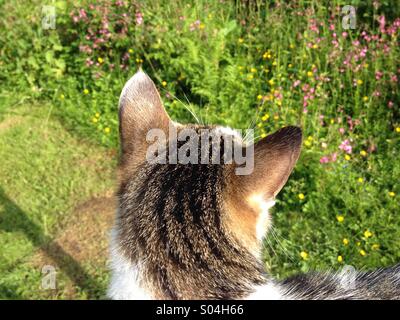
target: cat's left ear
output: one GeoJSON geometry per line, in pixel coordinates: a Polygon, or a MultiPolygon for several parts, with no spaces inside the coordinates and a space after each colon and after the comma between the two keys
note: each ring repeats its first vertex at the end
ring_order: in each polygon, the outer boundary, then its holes
{"type": "Polygon", "coordinates": [[[300,154],[302,142],[302,132],[299,127],[289,126],[281,129],[257,142],[254,146],[254,168],[252,173],[248,175],[238,176],[234,179],[246,196],[249,196],[254,194],[262,196],[265,199],[273,199],[284,186],[298,159],[300,154]]]}

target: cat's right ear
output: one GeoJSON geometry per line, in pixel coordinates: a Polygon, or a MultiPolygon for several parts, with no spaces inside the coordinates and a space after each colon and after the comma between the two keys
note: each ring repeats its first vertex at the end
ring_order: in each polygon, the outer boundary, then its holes
{"type": "Polygon", "coordinates": [[[130,161],[144,161],[148,145],[146,141],[146,136],[150,129],[161,129],[167,134],[169,127],[172,123],[164,107],[159,94],[154,83],[147,74],[140,70],[132,77],[128,80],[123,89],[119,101],[119,129],[121,149],[121,164],[123,165],[130,161]]]}

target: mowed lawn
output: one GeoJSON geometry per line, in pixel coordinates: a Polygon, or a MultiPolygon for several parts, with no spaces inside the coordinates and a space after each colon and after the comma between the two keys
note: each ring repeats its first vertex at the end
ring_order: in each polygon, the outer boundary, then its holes
{"type": "Polygon", "coordinates": [[[0,120],[0,272],[0,298],[104,298],[107,279],[106,264],[108,231],[113,218],[113,172],[116,156],[115,151],[96,146],[71,135],[62,124],[51,117],[50,105],[26,104],[2,110],[0,120]],[[47,265],[53,266],[56,271],[56,290],[42,288],[42,268],[47,265]]]}

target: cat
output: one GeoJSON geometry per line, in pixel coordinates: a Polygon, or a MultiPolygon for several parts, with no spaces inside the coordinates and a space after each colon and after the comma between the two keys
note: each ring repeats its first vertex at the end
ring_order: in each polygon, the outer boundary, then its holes
{"type": "MultiPolygon", "coordinates": [[[[279,282],[266,274],[261,258],[262,239],[271,223],[268,209],[274,205],[274,199],[286,182],[300,154],[302,142],[302,130],[294,126],[285,127],[253,144],[253,166],[251,174],[243,175],[236,174],[237,163],[219,158],[221,164],[172,163],[173,154],[167,147],[154,153],[158,156],[162,153],[166,162],[161,163],[148,161],[148,151],[151,145],[148,138],[148,132],[156,128],[165,133],[169,144],[171,128],[179,132],[187,128],[200,137],[202,130],[213,130],[220,133],[219,139],[203,146],[211,151],[216,147],[226,149],[231,138],[244,149],[248,146],[234,130],[216,126],[194,125],[183,125],[170,120],[154,83],[143,71],[139,70],[124,86],[119,101],[119,126],[121,150],[119,172],[118,206],[111,239],[111,279],[107,295],[112,299],[329,299],[400,299],[400,265],[372,272],[340,273],[306,273],[279,282]]],[[[177,142],[177,148],[181,147],[186,141],[177,142]]],[[[201,151],[201,143],[196,148],[201,151]]]]}

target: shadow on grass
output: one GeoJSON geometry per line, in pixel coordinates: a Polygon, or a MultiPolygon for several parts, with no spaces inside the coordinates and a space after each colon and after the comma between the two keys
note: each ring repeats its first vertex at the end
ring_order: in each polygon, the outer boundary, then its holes
{"type": "MultiPolygon", "coordinates": [[[[48,236],[45,235],[41,227],[33,221],[29,217],[18,205],[8,198],[3,189],[0,186],[0,208],[2,207],[0,214],[0,229],[9,232],[23,232],[36,248],[40,248],[48,257],[52,259],[59,269],[61,269],[80,290],[86,293],[88,298],[95,298],[91,292],[100,286],[84,269],[81,265],[56,242],[48,236]]],[[[0,289],[1,292],[8,292],[7,298],[13,299],[24,298],[15,293],[15,288],[8,288],[1,284],[0,289]]]]}

